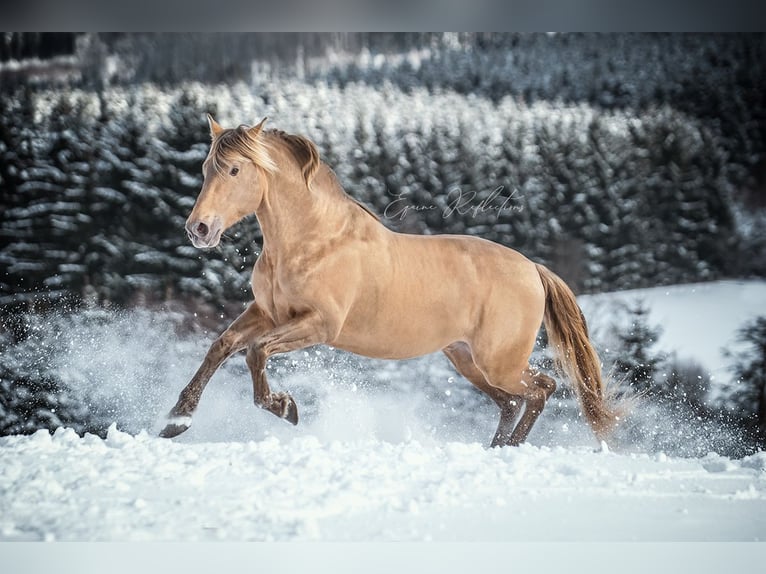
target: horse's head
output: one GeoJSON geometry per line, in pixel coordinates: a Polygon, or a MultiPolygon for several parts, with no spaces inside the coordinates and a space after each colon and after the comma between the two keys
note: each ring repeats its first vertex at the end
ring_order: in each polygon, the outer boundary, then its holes
{"type": "Polygon", "coordinates": [[[212,142],[210,151],[203,165],[203,185],[194,207],[186,222],[186,230],[194,246],[200,248],[211,248],[219,243],[222,233],[244,217],[255,213],[262,200],[267,181],[267,172],[275,170],[265,147],[259,138],[266,118],[254,127],[241,126],[234,129],[224,129],[208,114],[212,142]]]}

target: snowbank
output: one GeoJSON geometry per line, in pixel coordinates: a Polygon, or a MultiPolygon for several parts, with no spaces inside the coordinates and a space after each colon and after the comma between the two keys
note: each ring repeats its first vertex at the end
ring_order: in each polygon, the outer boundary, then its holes
{"type": "Polygon", "coordinates": [[[671,459],[664,455],[623,455],[589,449],[532,447],[487,450],[478,444],[450,443],[429,447],[412,440],[396,444],[370,440],[322,442],[309,436],[285,442],[272,438],[257,442],[183,444],[140,434],[135,437],[112,428],[105,439],[61,429],[52,436],[46,432],[0,439],[0,540],[295,540],[524,541],[621,541],[758,540],[766,537],[766,452],[735,461],[714,455],[695,460],[671,459]]]}

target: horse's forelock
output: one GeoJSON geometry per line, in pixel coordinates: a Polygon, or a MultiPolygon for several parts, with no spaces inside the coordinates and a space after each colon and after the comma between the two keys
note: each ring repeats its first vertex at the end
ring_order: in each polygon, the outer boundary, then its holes
{"type": "Polygon", "coordinates": [[[241,125],[237,128],[226,130],[212,142],[210,154],[211,161],[217,172],[222,173],[228,164],[232,163],[237,157],[243,157],[251,160],[258,166],[271,173],[277,171],[277,167],[270,155],[267,144],[259,137],[253,137],[249,132],[248,126],[241,125]]]}
{"type": "MultiPolygon", "coordinates": [[[[213,141],[210,154],[211,161],[217,172],[223,173],[228,165],[238,157],[248,158],[268,172],[273,173],[277,171],[277,166],[271,157],[269,145],[264,141],[263,132],[259,132],[254,138],[251,134],[251,128],[245,125],[241,125],[237,128],[226,130],[213,141]]],[[[309,186],[320,165],[320,157],[316,145],[307,138],[298,135],[288,134],[279,130],[269,130],[267,133],[284,143],[291,154],[299,164],[305,183],[309,186]]]]}

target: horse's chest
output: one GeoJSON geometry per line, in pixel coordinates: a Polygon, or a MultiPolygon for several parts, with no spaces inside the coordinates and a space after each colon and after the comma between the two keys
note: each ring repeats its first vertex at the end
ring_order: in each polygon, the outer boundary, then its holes
{"type": "Polygon", "coordinates": [[[252,276],[252,290],[256,302],[272,319],[277,325],[282,324],[298,315],[299,311],[296,305],[299,303],[293,295],[289,294],[273,267],[259,270],[257,264],[252,276]],[[268,269],[269,273],[265,273],[268,269]]]}

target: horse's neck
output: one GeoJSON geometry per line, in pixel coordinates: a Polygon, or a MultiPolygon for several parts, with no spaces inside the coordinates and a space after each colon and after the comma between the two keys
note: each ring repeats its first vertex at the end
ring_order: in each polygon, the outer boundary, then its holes
{"type": "Polygon", "coordinates": [[[264,248],[268,247],[271,252],[277,250],[286,252],[303,249],[310,243],[328,243],[336,237],[348,233],[349,229],[361,225],[381,225],[374,217],[344,192],[333,172],[326,165],[322,164],[309,189],[292,173],[278,173],[271,178],[268,191],[259,209],[256,213],[264,238],[264,248]]]}

